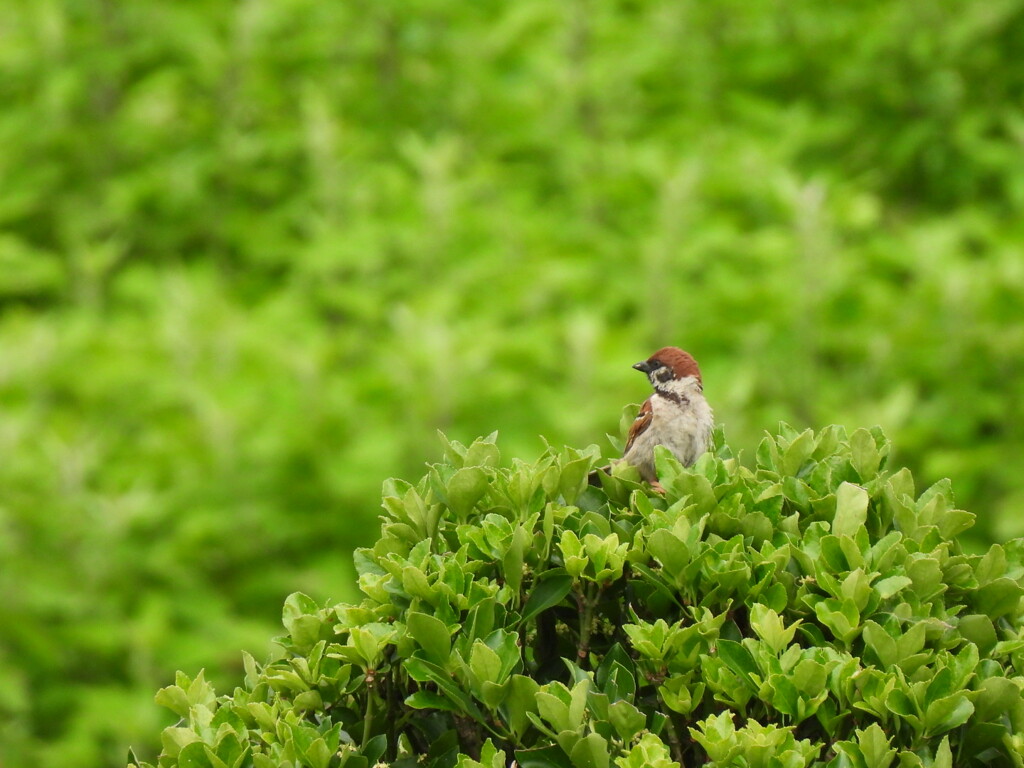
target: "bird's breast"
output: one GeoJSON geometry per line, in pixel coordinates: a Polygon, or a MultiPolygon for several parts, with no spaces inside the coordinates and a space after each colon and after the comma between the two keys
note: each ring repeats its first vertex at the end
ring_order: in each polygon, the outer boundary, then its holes
{"type": "Polygon", "coordinates": [[[630,463],[638,467],[646,478],[653,475],[653,450],[656,445],[662,445],[669,449],[683,465],[691,465],[710,447],[713,424],[713,414],[702,395],[695,393],[686,397],[683,403],[677,403],[674,398],[656,396],[651,399],[652,417],[649,427],[639,435],[624,458],[630,463]]]}

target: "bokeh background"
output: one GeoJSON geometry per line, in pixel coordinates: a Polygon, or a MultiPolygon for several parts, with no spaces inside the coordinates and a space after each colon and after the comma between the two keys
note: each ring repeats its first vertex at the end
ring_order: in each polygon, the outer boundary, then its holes
{"type": "Polygon", "coordinates": [[[151,702],[176,669],[205,670],[222,691],[241,680],[239,649],[269,655],[285,595],[301,589],[319,601],[355,599],[350,550],[373,540],[382,479],[415,476],[440,455],[437,428],[464,442],[498,429],[505,456],[536,457],[543,442],[607,445],[623,404],[643,399],[648,385],[629,365],[665,343],[688,347],[703,364],[707,392],[732,444],[751,456],[761,433],[783,419],[799,427],[882,425],[922,486],[951,476],[961,504],[980,519],[968,547],[1024,533],[1024,3],[1019,0],[786,0],[518,0],[508,3],[437,0],[191,0],[6,0],[0,9],[0,759],[3,768],[123,765],[128,744],[150,758],[170,717],[151,702]]]}

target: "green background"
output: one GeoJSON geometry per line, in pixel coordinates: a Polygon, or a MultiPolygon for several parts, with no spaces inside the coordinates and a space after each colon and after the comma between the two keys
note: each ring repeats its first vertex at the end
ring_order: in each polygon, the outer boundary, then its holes
{"type": "Polygon", "coordinates": [[[0,757],[4,768],[122,765],[129,744],[150,758],[169,716],[151,703],[176,668],[206,672],[221,691],[240,681],[241,647],[266,657],[285,595],[300,589],[320,601],[354,599],[351,548],[373,540],[382,479],[414,476],[440,456],[437,428],[464,442],[498,429],[504,454],[535,458],[544,442],[608,445],[623,405],[644,398],[648,385],[629,365],[666,343],[686,347],[702,362],[706,391],[734,447],[751,454],[762,432],[785,420],[799,427],[882,425],[922,486],[950,476],[961,505],[980,516],[968,547],[1024,533],[1024,67],[1024,4],[1018,0],[859,0],[844,3],[677,0],[518,0],[514,3],[407,0],[180,2],[93,0],[8,0],[0,10],[0,757]]]}

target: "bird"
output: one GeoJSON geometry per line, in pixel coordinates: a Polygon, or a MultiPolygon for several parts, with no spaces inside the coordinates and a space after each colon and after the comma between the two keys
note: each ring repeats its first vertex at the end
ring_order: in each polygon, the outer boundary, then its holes
{"type": "Polygon", "coordinates": [[[633,368],[646,374],[654,391],[642,405],[630,428],[621,461],[636,467],[642,478],[656,489],[660,489],[655,466],[654,448],[658,445],[666,446],[684,467],[693,465],[712,445],[713,413],[704,395],[701,373],[698,364],[691,354],[677,347],[668,346],[660,349],[645,360],[634,364],[633,368]]]}

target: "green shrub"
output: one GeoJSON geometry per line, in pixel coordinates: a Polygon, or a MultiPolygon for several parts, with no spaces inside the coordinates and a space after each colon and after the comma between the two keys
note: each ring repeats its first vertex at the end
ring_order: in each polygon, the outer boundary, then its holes
{"type": "Polygon", "coordinates": [[[688,470],[662,451],[657,462],[665,496],[656,494],[624,466],[591,487],[587,476],[600,460],[598,448],[549,450],[535,463],[501,466],[493,435],[469,446],[446,441],[445,459],[415,485],[394,479],[385,483],[382,533],[375,546],[356,552],[362,603],[322,606],[297,593],[284,604],[283,657],[262,667],[248,654],[244,687],[218,698],[201,673],[161,690],[157,699],[183,719],[164,733],[160,768],[435,766],[596,768],[686,765],[861,768],[1024,765],[1024,541],[992,546],[984,556],[963,554],[956,538],[973,524],[973,514],[954,508],[948,480],[917,494],[910,471],[884,469],[890,446],[879,430],[798,432],[786,426],[759,446],[754,470],[742,465],[717,433],[716,450],[688,470]]]}

